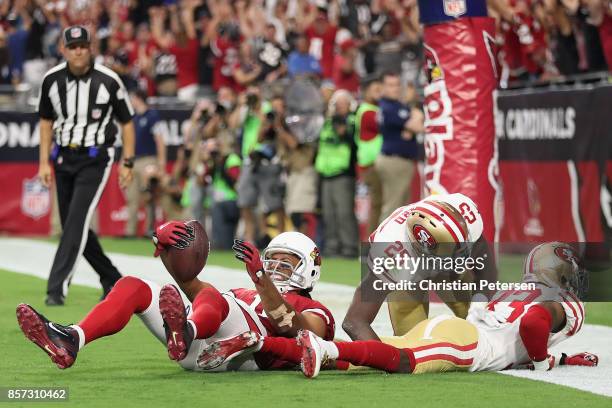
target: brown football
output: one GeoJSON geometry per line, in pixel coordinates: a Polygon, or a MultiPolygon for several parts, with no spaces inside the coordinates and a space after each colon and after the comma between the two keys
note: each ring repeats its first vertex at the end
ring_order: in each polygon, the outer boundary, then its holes
{"type": "Polygon", "coordinates": [[[194,237],[187,248],[181,249],[169,247],[160,254],[161,259],[165,267],[176,280],[182,282],[189,281],[195,278],[202,270],[206,264],[210,248],[210,244],[209,239],[202,225],[196,220],[192,220],[185,223],[188,226],[193,227],[194,237]]]}

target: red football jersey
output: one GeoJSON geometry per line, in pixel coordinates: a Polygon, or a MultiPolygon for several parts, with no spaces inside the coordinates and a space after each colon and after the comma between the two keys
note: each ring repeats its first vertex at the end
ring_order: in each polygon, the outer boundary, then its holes
{"type": "Polygon", "coordinates": [[[169,49],[170,53],[175,55],[178,67],[177,74],[178,87],[180,88],[199,83],[198,82],[198,64],[199,40],[195,38],[188,40],[184,46],[180,46],[175,42],[169,49]]]}
{"type": "MultiPolygon", "coordinates": [[[[326,332],[324,339],[329,340],[333,340],[335,329],[335,322],[332,313],[324,306],[319,302],[305,296],[300,295],[295,291],[291,291],[282,295],[286,302],[290,304],[296,311],[301,313],[306,312],[312,313],[321,317],[326,322],[326,332]]],[[[269,336],[279,336],[265,312],[259,295],[256,290],[241,288],[231,290],[235,297],[248,305],[257,315],[261,323],[266,329],[269,336]]]]}
{"type": "Polygon", "coordinates": [[[337,27],[329,24],[324,33],[319,34],[316,29],[312,26],[306,29],[305,33],[310,42],[310,53],[319,60],[324,78],[333,78],[334,50],[337,31],[337,27]]]}
{"type": "MultiPolygon", "coordinates": [[[[335,329],[335,322],[333,316],[329,310],[319,302],[307,297],[300,295],[296,291],[291,291],[282,295],[285,300],[298,312],[306,312],[313,313],[321,317],[326,323],[326,333],[324,338],[327,340],[333,340],[335,329]]],[[[256,290],[240,288],[230,290],[236,298],[254,310],[261,323],[266,329],[269,336],[279,336],[269,320],[264,310],[259,296],[256,290]]],[[[258,352],[254,354],[255,361],[260,369],[275,369],[290,368],[294,366],[293,363],[279,359],[268,353],[258,352]]]]}
{"type": "Polygon", "coordinates": [[[237,89],[237,84],[233,76],[234,67],[238,60],[238,46],[222,37],[219,37],[211,42],[211,49],[215,57],[213,75],[213,88],[217,90],[222,87],[229,87],[235,90],[237,89]]]}

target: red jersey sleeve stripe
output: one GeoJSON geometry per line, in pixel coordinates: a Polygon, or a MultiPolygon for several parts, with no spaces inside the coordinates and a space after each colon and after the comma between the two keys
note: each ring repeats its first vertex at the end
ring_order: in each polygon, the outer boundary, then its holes
{"type": "Polygon", "coordinates": [[[321,309],[306,309],[301,311],[301,313],[303,313],[307,312],[315,314],[322,317],[326,322],[326,324],[330,325],[330,319],[326,312],[325,311],[321,309]]]}

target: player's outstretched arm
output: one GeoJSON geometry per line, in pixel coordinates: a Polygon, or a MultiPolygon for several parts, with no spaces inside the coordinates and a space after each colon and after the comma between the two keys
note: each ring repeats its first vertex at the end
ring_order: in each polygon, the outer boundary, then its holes
{"type": "Polygon", "coordinates": [[[342,327],[352,340],[380,340],[376,332],[372,329],[371,325],[387,295],[387,292],[372,290],[373,275],[369,274],[361,283],[357,288],[348,311],[342,324],[342,327]]]}
{"type": "Polygon", "coordinates": [[[318,335],[324,337],[326,333],[326,325],[324,320],[316,314],[307,312],[302,313],[295,310],[293,306],[285,301],[270,278],[263,270],[263,264],[260,257],[259,252],[252,244],[241,240],[236,240],[233,247],[236,258],[245,263],[247,271],[249,274],[261,299],[261,303],[270,321],[278,332],[286,336],[295,337],[299,330],[309,330],[318,335]]]}
{"type": "Polygon", "coordinates": [[[522,340],[532,361],[533,362],[526,367],[535,370],[549,370],[558,365],[569,365],[588,366],[592,367],[598,365],[598,356],[588,352],[584,352],[568,356],[567,354],[563,353],[559,356],[549,355],[547,346],[550,333],[561,331],[566,324],[567,315],[565,311],[560,303],[552,301],[547,301],[531,307],[521,320],[519,331],[522,340]]]}
{"type": "Polygon", "coordinates": [[[524,345],[533,364],[533,369],[546,371],[552,369],[555,365],[556,358],[548,353],[548,341],[550,333],[563,327],[566,317],[562,306],[558,302],[550,301],[546,301],[531,307],[521,319],[519,329],[519,333],[524,345]]]}

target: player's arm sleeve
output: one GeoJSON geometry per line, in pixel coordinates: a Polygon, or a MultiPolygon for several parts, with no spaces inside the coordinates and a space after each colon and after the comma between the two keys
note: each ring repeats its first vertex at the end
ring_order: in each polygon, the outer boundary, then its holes
{"type": "Polygon", "coordinates": [[[325,324],[325,335],[322,337],[327,340],[333,340],[335,332],[335,321],[333,316],[331,312],[324,306],[320,302],[313,301],[311,304],[307,305],[305,309],[301,310],[301,312],[308,321],[312,318],[317,318],[325,324]]]}
{"type": "Polygon", "coordinates": [[[525,315],[521,319],[519,329],[519,334],[531,360],[534,361],[544,361],[548,356],[548,340],[552,325],[552,315],[546,308],[538,304],[530,307],[525,315]]]}
{"type": "Polygon", "coordinates": [[[54,120],[56,115],[50,98],[49,93],[51,85],[51,82],[47,76],[43,81],[40,91],[39,97],[38,112],[40,118],[48,120],[54,120]]]}
{"type": "Polygon", "coordinates": [[[134,110],[129,99],[128,93],[122,81],[119,79],[116,86],[116,90],[111,98],[111,103],[113,107],[114,114],[117,119],[121,124],[125,124],[131,121],[134,115],[134,110]]]}

